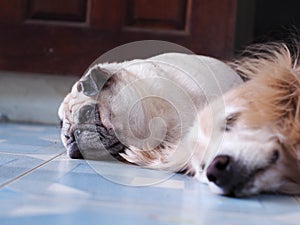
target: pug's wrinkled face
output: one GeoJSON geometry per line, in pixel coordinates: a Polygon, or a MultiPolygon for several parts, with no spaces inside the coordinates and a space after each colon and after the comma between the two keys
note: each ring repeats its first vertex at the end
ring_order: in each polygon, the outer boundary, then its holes
{"type": "Polygon", "coordinates": [[[68,94],[60,105],[58,114],[61,121],[61,138],[63,143],[67,150],[69,157],[77,159],[83,158],[88,159],[102,159],[112,155],[118,158],[119,153],[123,151],[124,147],[122,143],[120,143],[116,136],[112,127],[109,122],[108,113],[103,109],[107,109],[104,104],[98,97],[102,87],[104,91],[108,75],[103,71],[96,68],[91,70],[77,82],[73,85],[71,92],[68,94]]]}

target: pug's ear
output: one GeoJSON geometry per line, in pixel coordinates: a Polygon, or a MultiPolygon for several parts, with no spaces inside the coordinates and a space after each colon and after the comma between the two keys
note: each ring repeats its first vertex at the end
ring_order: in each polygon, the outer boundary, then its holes
{"type": "Polygon", "coordinates": [[[98,67],[93,67],[92,69],[88,71],[86,75],[82,77],[80,81],[78,82],[77,89],[78,92],[82,92],[85,95],[89,97],[92,97],[98,95],[101,89],[111,75],[110,75],[109,71],[103,69],[98,67]]]}

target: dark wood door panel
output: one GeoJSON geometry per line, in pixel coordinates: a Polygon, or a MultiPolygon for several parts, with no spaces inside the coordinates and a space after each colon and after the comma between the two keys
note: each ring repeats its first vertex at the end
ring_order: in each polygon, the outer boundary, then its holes
{"type": "Polygon", "coordinates": [[[108,0],[0,0],[0,70],[4,70],[56,74],[82,74],[92,61],[105,52],[119,45],[133,41],[151,39],[170,41],[188,48],[198,54],[205,54],[224,59],[229,57],[233,52],[233,40],[236,0],[108,0]]]}
{"type": "Polygon", "coordinates": [[[0,22],[3,23],[9,24],[18,23],[22,22],[24,18],[22,11],[22,9],[24,6],[24,2],[19,0],[10,0],[12,1],[4,0],[0,0],[0,22]]]}
{"type": "Polygon", "coordinates": [[[71,21],[85,22],[87,15],[88,1],[86,0],[31,0],[27,0],[27,6],[25,9],[27,12],[27,17],[28,19],[48,21],[54,20],[59,21],[66,21],[73,22],[71,21]]]}
{"type": "Polygon", "coordinates": [[[190,10],[190,1],[186,0],[152,0],[150,5],[148,0],[127,0],[126,11],[125,25],[133,27],[148,27],[154,29],[181,30],[185,30],[190,10]],[[168,7],[171,5],[173,7],[168,7]]]}

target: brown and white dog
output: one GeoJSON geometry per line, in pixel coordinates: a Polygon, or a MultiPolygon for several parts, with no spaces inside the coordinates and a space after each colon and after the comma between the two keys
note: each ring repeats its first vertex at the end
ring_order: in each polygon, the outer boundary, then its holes
{"type": "Polygon", "coordinates": [[[120,159],[148,168],[169,170],[176,172],[183,171],[209,184],[215,193],[240,197],[266,192],[293,194],[300,194],[300,170],[299,166],[300,150],[300,69],[297,58],[293,56],[284,44],[269,44],[251,51],[252,56],[240,60],[232,64],[233,70],[219,61],[208,57],[174,53],[170,53],[143,60],[136,60],[120,63],[99,64],[91,68],[74,86],[61,105],[59,111],[59,116],[62,121],[62,140],[71,158],[87,158],[94,159],[110,154],[120,159]],[[249,80],[244,83],[237,77],[236,72],[249,80]]]}

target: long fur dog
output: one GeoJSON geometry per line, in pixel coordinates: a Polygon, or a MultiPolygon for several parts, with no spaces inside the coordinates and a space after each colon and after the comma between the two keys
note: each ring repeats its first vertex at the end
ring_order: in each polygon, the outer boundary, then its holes
{"type": "Polygon", "coordinates": [[[251,55],[231,64],[234,70],[217,60],[202,56],[196,56],[174,53],[170,53],[143,60],[134,60],[130,62],[98,64],[90,69],[73,87],[60,106],[59,116],[62,121],[62,140],[71,158],[100,158],[109,154],[117,158],[148,168],[169,170],[176,172],[182,171],[202,181],[207,182],[213,191],[220,194],[240,197],[266,192],[293,194],[300,194],[300,170],[299,166],[300,148],[300,69],[297,57],[291,54],[285,44],[269,44],[250,49],[251,55]],[[240,82],[236,73],[248,80],[244,83],[240,82]]]}

